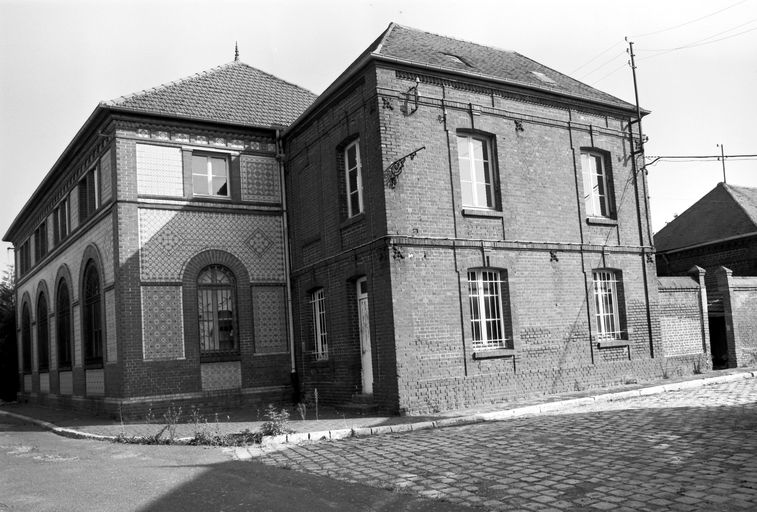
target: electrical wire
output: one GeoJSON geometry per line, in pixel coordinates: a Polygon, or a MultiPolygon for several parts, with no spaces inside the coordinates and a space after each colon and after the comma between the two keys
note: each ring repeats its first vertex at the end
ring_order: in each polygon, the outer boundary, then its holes
{"type": "Polygon", "coordinates": [[[629,37],[636,39],[649,36],[658,34],[672,30],[697,22],[708,18],[730,9],[739,5],[746,2],[748,0],[742,0],[729,6],[711,13],[695,19],[674,26],[659,30],[642,34],[631,36],[629,37]]]}
{"type": "Polygon", "coordinates": [[[582,74],[580,79],[582,80],[599,70],[613,62],[617,59],[617,57],[626,53],[625,49],[620,52],[612,56],[612,57],[590,71],[586,73],[582,74]]]}
{"type": "Polygon", "coordinates": [[[614,43],[610,46],[577,68],[568,73],[568,75],[572,75],[583,68],[595,61],[600,57],[607,53],[621,43],[620,41],[614,43]]]}
{"type": "MultiPolygon", "coordinates": [[[[642,49],[638,51],[645,52],[667,52],[696,46],[703,42],[708,41],[713,38],[753,23],[757,20],[757,18],[754,18],[746,22],[736,26],[709,36],[707,37],[682,46],[672,48],[654,49],[642,49]]],[[[733,37],[740,34],[732,34],[733,37]]]]}
{"type": "Polygon", "coordinates": [[[610,72],[598,79],[591,82],[592,84],[596,84],[614,74],[627,66],[628,66],[628,62],[627,62],[622,65],[616,68],[610,72]]]}

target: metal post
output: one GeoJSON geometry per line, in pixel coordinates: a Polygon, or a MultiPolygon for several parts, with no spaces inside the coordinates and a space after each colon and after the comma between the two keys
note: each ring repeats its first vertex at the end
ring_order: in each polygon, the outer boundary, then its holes
{"type": "Polygon", "coordinates": [[[721,157],[720,159],[722,164],[723,176],[723,181],[724,185],[727,182],[726,177],[725,158],[724,153],[724,145],[720,144],[717,144],[717,147],[719,147],[721,152],[721,157]]]}

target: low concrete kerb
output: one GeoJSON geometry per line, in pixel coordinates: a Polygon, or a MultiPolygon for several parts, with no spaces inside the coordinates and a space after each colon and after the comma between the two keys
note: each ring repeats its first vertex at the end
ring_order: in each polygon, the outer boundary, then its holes
{"type": "MultiPolygon", "coordinates": [[[[502,421],[514,418],[551,412],[557,412],[579,405],[609,402],[682,390],[748,379],[757,377],[757,370],[745,372],[640,388],[632,390],[614,392],[495,411],[441,419],[434,421],[427,421],[370,427],[363,427],[307,432],[298,432],[263,438],[259,451],[280,448],[284,445],[292,445],[311,442],[396,433],[474,424],[483,422],[502,421]]],[[[64,437],[112,442],[117,440],[117,436],[101,435],[58,426],[52,423],[0,409],[0,415],[4,415],[34,424],[64,437]]]]}

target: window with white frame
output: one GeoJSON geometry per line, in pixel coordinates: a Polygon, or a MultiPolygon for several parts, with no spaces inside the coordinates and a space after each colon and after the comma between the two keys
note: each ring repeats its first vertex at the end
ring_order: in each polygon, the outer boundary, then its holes
{"type": "Polygon", "coordinates": [[[599,217],[611,217],[614,215],[613,210],[609,171],[605,154],[598,152],[587,151],[581,153],[581,160],[584,188],[584,196],[586,212],[588,216],[599,217]]]}
{"type": "Polygon", "coordinates": [[[194,195],[218,197],[229,197],[229,190],[228,183],[229,179],[228,166],[228,161],[227,156],[192,153],[192,169],[193,191],[194,195]]]}
{"type": "Polygon", "coordinates": [[[483,208],[491,209],[495,208],[495,190],[493,162],[490,138],[463,134],[457,135],[458,156],[462,194],[462,203],[464,207],[483,208]]]}
{"type": "Polygon", "coordinates": [[[64,198],[59,204],[53,212],[53,236],[55,245],[64,240],[68,235],[70,223],[69,218],[69,205],[68,198],[64,198]]]}
{"type": "Polygon", "coordinates": [[[226,267],[219,265],[211,265],[202,270],[197,278],[200,343],[201,356],[217,354],[222,352],[231,353],[238,353],[239,348],[236,328],[235,279],[231,271],[226,267]]]}
{"type": "Polygon", "coordinates": [[[512,348],[512,338],[508,338],[508,332],[506,322],[509,311],[504,308],[507,299],[503,290],[505,283],[502,271],[490,269],[477,269],[468,271],[468,284],[472,338],[474,349],[479,350],[505,348],[512,348]]]}
{"type": "Polygon", "coordinates": [[[326,325],[325,296],[323,288],[319,288],[310,294],[310,302],[312,310],[312,314],[314,341],[314,353],[316,360],[324,360],[328,359],[328,345],[326,325]]]}
{"type": "Polygon", "coordinates": [[[346,183],[347,205],[348,217],[356,216],[364,211],[363,204],[363,198],[362,169],[359,146],[359,140],[355,140],[346,147],[343,155],[345,171],[346,183]]]}
{"type": "Polygon", "coordinates": [[[605,340],[621,339],[623,332],[621,323],[619,295],[618,292],[619,281],[618,272],[611,270],[595,270],[593,273],[594,293],[596,310],[595,314],[597,327],[597,335],[600,341],[605,340]]]}

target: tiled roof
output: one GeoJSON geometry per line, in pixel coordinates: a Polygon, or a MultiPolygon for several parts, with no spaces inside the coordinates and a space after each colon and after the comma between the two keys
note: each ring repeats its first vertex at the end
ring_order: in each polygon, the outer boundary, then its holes
{"type": "Polygon", "coordinates": [[[238,61],[234,61],[200,73],[150,89],[102,103],[103,107],[144,113],[173,116],[189,119],[238,124],[249,126],[266,127],[291,124],[317,97],[311,92],[238,61]]]}
{"type": "Polygon", "coordinates": [[[513,51],[508,51],[450,38],[399,25],[393,23],[371,49],[373,54],[405,61],[409,64],[417,64],[454,72],[461,72],[541,90],[560,95],[565,95],[626,109],[635,109],[635,106],[569,77],[513,51]]]}
{"type": "Polygon", "coordinates": [[[663,252],[741,236],[757,232],[757,188],[740,187],[719,183],[716,187],[659,231],[654,238],[656,248],[658,252],[663,252]]]}

